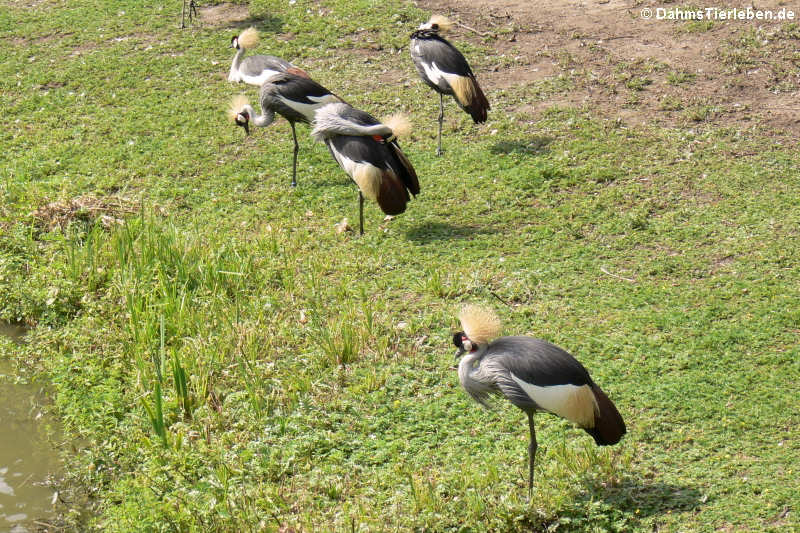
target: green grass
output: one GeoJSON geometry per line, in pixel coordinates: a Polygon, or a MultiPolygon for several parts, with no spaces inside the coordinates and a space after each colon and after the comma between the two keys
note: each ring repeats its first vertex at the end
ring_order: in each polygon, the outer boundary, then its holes
{"type": "Polygon", "coordinates": [[[671,85],[677,86],[685,83],[689,83],[693,82],[696,78],[696,74],[694,73],[683,71],[673,71],[667,74],[666,81],[671,85]]]}
{"type": "Polygon", "coordinates": [[[692,20],[685,23],[676,27],[676,33],[703,33],[711,31],[715,26],[714,21],[705,19],[706,20],[692,20]]]}
{"type": "MultiPolygon", "coordinates": [[[[798,527],[797,467],[800,457],[797,405],[800,254],[796,245],[800,220],[798,151],[761,130],[631,128],[583,109],[551,107],[535,119],[505,110],[570,87],[561,80],[488,93],[493,106],[487,125],[478,127],[448,101],[442,158],[434,157],[437,98],[416,77],[405,47],[408,35],[428,14],[408,4],[298,0],[294,5],[260,0],[251,4],[251,21],[265,32],[260,50],[294,60],[343,97],[378,116],[406,111],[417,128],[402,144],[420,177],[422,191],[405,213],[387,224],[375,205],[366,207],[366,235],[336,234],[334,223],[357,217],[356,191],[322,145],[314,145],[302,125],[297,190],[290,189],[291,136],[284,120],[246,139],[223,115],[231,95],[257,89],[227,84],[232,26],[177,29],[180,6],[144,2],[44,2],[27,9],[7,2],[0,12],[4,167],[0,183],[0,318],[37,325],[22,348],[0,342],[0,353],[52,381],[54,407],[79,449],[68,453],[60,510],[66,528],[111,531],[397,530],[784,531],[798,527]],[[582,361],[624,414],[630,432],[618,447],[594,448],[588,435],[551,416],[537,417],[540,447],[533,500],[527,502],[525,416],[510,406],[490,413],[474,406],[458,384],[449,340],[462,302],[481,302],[497,307],[508,333],[537,335],[567,348],[582,361]],[[80,209],[56,211],[73,199],[83,199],[80,209]],[[47,223],[62,211],[61,226],[47,223]]],[[[457,40],[479,74],[491,60],[491,44],[457,40]]],[[[686,111],[688,122],[713,112],[699,105],[686,111]]]]}

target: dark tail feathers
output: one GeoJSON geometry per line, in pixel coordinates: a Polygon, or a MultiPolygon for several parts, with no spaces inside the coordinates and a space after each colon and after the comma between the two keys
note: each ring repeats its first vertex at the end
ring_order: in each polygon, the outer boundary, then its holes
{"type": "Polygon", "coordinates": [[[601,389],[596,385],[592,384],[592,389],[599,408],[599,413],[595,418],[595,424],[594,428],[584,428],[586,432],[590,434],[594,438],[597,445],[612,445],[618,443],[622,437],[626,432],[626,426],[620,414],[613,403],[601,389]]]}
{"type": "Polygon", "coordinates": [[[487,119],[487,113],[490,109],[490,105],[485,95],[479,85],[476,79],[472,76],[471,80],[473,87],[473,91],[472,98],[468,105],[464,107],[465,111],[470,114],[475,123],[484,123],[487,119]]]}
{"type": "Polygon", "coordinates": [[[405,211],[407,203],[410,199],[409,192],[414,195],[419,194],[419,184],[415,170],[396,142],[392,142],[387,145],[393,159],[389,169],[383,169],[381,184],[377,199],[379,205],[384,213],[390,215],[399,215],[405,211]]]}
{"type": "Polygon", "coordinates": [[[409,195],[404,185],[400,179],[390,171],[384,170],[382,176],[380,187],[376,200],[381,209],[385,214],[394,216],[403,213],[406,209],[406,205],[409,199],[409,195]]]}
{"type": "Polygon", "coordinates": [[[396,141],[390,144],[390,149],[395,157],[400,167],[400,176],[407,190],[414,196],[420,193],[420,188],[417,176],[415,170],[410,162],[400,148],[396,141]]]}

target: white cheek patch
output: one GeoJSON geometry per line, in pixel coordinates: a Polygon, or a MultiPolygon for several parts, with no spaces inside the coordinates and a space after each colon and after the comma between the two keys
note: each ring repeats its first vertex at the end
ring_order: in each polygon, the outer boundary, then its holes
{"type": "Polygon", "coordinates": [[[549,386],[537,386],[526,382],[516,376],[512,372],[511,377],[528,396],[542,409],[567,419],[583,427],[590,428],[594,427],[595,413],[599,410],[593,393],[588,385],[578,386],[569,384],[549,386]]]}

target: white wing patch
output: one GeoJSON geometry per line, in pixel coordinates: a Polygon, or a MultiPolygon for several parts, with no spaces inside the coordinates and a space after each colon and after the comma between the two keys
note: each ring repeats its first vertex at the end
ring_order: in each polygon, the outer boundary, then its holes
{"type": "Polygon", "coordinates": [[[260,86],[266,81],[273,76],[277,74],[281,74],[281,71],[267,69],[262,71],[259,75],[255,76],[245,75],[240,75],[240,79],[246,83],[251,85],[255,85],[260,86]]]}
{"type": "Polygon", "coordinates": [[[327,94],[321,97],[311,96],[307,96],[308,99],[321,104],[336,103],[340,103],[340,99],[331,94],[327,94]]]}
{"type": "Polygon", "coordinates": [[[339,164],[357,185],[366,198],[376,201],[380,190],[381,178],[381,169],[368,163],[353,161],[342,154],[331,145],[331,150],[339,164]]]}
{"type": "Polygon", "coordinates": [[[431,82],[438,85],[441,79],[446,78],[447,74],[439,69],[435,62],[428,63],[423,60],[421,63],[426,75],[431,82]]]}
{"type": "Polygon", "coordinates": [[[282,96],[277,97],[286,105],[306,117],[309,122],[313,122],[316,110],[326,104],[340,102],[339,99],[331,94],[328,94],[321,97],[308,96],[306,97],[314,103],[312,104],[302,103],[290,100],[282,96]]]}
{"type": "MultiPolygon", "coordinates": [[[[435,62],[427,63],[423,61],[422,65],[426,75],[433,84],[440,85],[441,80],[444,80],[451,89],[458,85],[460,81],[468,78],[444,71],[437,66],[435,62]]],[[[462,105],[467,105],[468,101],[462,101],[462,105]]],[[[460,100],[464,100],[464,98],[460,98],[460,100]]]]}
{"type": "Polygon", "coordinates": [[[355,172],[358,163],[348,158],[342,154],[331,145],[331,149],[337,161],[342,168],[348,175],[352,177],[355,172]]]}
{"type": "Polygon", "coordinates": [[[599,411],[593,392],[588,385],[579,386],[567,384],[541,387],[526,382],[516,376],[512,372],[511,377],[538,406],[544,410],[570,420],[582,427],[589,428],[594,427],[595,413],[599,411]]]}

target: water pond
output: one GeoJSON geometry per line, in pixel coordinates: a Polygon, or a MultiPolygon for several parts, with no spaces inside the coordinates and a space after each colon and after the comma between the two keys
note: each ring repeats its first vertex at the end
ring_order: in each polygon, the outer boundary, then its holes
{"type": "MultiPolygon", "coordinates": [[[[12,533],[25,533],[50,529],[47,522],[55,516],[54,505],[57,495],[48,481],[60,474],[60,463],[54,443],[57,437],[54,421],[43,414],[43,406],[46,402],[45,391],[41,385],[16,383],[13,374],[13,366],[8,360],[0,359],[0,530],[12,533]]],[[[11,324],[0,322],[0,336],[9,337],[17,343],[23,342],[24,328],[11,324]]]]}

